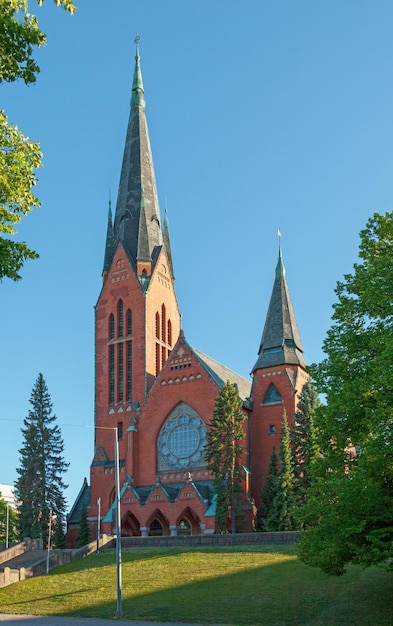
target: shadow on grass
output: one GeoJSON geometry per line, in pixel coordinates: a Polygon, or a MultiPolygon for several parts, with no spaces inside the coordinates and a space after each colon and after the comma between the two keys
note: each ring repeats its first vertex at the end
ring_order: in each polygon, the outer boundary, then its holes
{"type": "MultiPolygon", "coordinates": [[[[124,551],[123,572],[123,620],[137,620],[191,622],[210,624],[262,624],[266,626],[366,626],[390,626],[393,622],[393,577],[375,568],[364,571],[352,566],[344,577],[332,578],[299,562],[292,548],[249,549],[243,546],[234,548],[188,549],[133,549],[124,551]],[[266,557],[266,561],[256,565],[257,560],[266,557]],[[222,564],[218,556],[226,555],[222,564]],[[237,567],[237,571],[223,572],[237,567]]],[[[107,552],[79,563],[79,570],[73,564],[57,570],[49,577],[26,581],[26,587],[10,597],[0,596],[5,611],[15,612],[29,604],[29,613],[45,614],[103,618],[112,618],[116,607],[114,553],[107,552]],[[69,596],[75,596],[77,601],[70,606],[69,596]],[[32,590],[25,597],[30,585],[32,590]],[[48,582],[42,587],[43,579],[48,582]]]]}

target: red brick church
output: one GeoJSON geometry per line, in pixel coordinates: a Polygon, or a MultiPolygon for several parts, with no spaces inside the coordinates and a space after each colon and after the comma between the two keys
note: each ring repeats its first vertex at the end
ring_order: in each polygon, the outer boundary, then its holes
{"type": "Polygon", "coordinates": [[[215,529],[215,498],[212,475],[204,458],[204,449],[215,402],[222,386],[228,380],[236,385],[247,419],[245,423],[245,445],[248,453],[244,463],[244,483],[250,503],[259,501],[273,446],[278,449],[283,408],[292,422],[299,394],[308,378],[302,345],[288,289],[280,249],[271,298],[256,362],[252,369],[250,382],[190,345],[181,327],[181,319],[174,284],[174,272],[167,218],[162,223],[145,111],[145,104],[139,54],[137,48],[130,112],[114,220],[109,207],[102,287],[95,310],[95,451],[91,465],[90,482],[85,481],[68,517],[68,540],[75,544],[82,505],[86,504],[94,538],[99,514],[101,532],[115,533],[115,485],[114,428],[118,428],[120,477],[121,531],[123,535],[165,535],[214,533],[215,529]]]}

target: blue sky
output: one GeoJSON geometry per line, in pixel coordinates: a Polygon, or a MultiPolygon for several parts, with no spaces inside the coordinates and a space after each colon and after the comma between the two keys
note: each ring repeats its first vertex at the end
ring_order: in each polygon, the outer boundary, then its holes
{"type": "Polygon", "coordinates": [[[1,84],[1,105],[28,137],[40,141],[45,159],[37,190],[43,206],[22,221],[18,235],[40,253],[40,260],[25,264],[22,281],[1,283],[0,366],[0,416],[3,435],[0,440],[0,483],[14,483],[19,456],[21,420],[28,414],[30,393],[39,372],[44,374],[65,441],[65,457],[71,464],[66,480],[71,484],[66,494],[71,506],[93,457],[94,377],[94,306],[100,292],[109,192],[115,204],[128,115],[137,30],[141,37],[140,50],[149,128],[161,207],[167,203],[178,296],[188,342],[247,378],[256,358],[273,283],[278,250],[277,228],[282,230],[283,260],[308,363],[322,359],[322,343],[330,323],[335,283],[351,270],[357,256],[359,233],[375,210],[383,213],[392,209],[393,174],[393,5],[390,1],[336,0],[241,0],[200,0],[196,2],[149,0],[81,0],[73,18],[49,2],[36,12],[48,37],[48,45],[37,54],[42,69],[36,85],[1,84]]]}

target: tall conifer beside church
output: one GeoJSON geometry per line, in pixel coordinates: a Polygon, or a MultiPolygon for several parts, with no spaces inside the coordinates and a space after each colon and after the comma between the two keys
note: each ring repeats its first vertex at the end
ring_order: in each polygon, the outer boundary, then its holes
{"type": "Polygon", "coordinates": [[[117,427],[119,443],[121,530],[123,535],[157,535],[206,534],[215,532],[215,498],[213,479],[204,454],[208,431],[216,400],[225,381],[235,384],[246,416],[245,429],[244,485],[250,505],[247,530],[252,528],[253,501],[258,504],[273,447],[278,448],[283,409],[292,422],[302,387],[307,380],[303,350],[289,293],[280,249],[274,284],[257,360],[252,370],[252,381],[247,380],[189,345],[182,329],[174,284],[174,272],[167,218],[162,223],[145,111],[145,101],[138,46],[132,86],[131,108],[126,137],[115,215],[109,210],[101,289],[95,311],[95,416],[94,457],[91,464],[90,483],[85,480],[68,517],[68,541],[75,544],[82,507],[86,503],[93,536],[100,511],[100,532],[115,533],[115,479],[114,434],[117,427]]]}

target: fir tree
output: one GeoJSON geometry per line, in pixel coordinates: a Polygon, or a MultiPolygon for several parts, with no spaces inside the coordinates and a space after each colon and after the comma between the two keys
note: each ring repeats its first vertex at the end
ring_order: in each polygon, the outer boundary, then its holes
{"type": "Polygon", "coordinates": [[[259,514],[258,530],[265,531],[277,531],[279,520],[281,493],[278,460],[274,446],[269,464],[268,473],[266,477],[261,497],[261,510],[259,514]]]}
{"type": "Polygon", "coordinates": [[[294,529],[293,511],[294,503],[293,497],[294,481],[290,444],[290,434],[285,410],[284,410],[282,419],[279,454],[278,459],[274,448],[269,465],[269,472],[263,489],[261,498],[262,502],[262,508],[260,518],[260,529],[264,531],[285,531],[294,529]]]}
{"type": "Polygon", "coordinates": [[[17,470],[19,477],[15,484],[15,494],[19,502],[19,516],[18,525],[20,537],[42,538],[47,543],[48,524],[50,512],[57,515],[59,522],[65,519],[66,502],[63,492],[67,486],[63,481],[63,476],[68,466],[63,457],[64,446],[59,426],[55,424],[56,417],[52,412],[52,405],[49,393],[44,378],[40,372],[33,389],[30,400],[31,408],[21,430],[24,438],[22,447],[19,451],[20,455],[20,466],[17,470]]]}
{"type": "Polygon", "coordinates": [[[77,549],[86,545],[90,542],[90,530],[88,522],[88,514],[86,502],[82,504],[77,539],[77,549]]]}
{"type": "Polygon", "coordinates": [[[314,418],[315,412],[320,404],[317,392],[310,381],[304,385],[304,386],[298,402],[295,418],[290,430],[293,469],[294,475],[294,498],[296,506],[300,506],[303,503],[306,496],[306,491],[310,486],[311,466],[316,456],[317,452],[314,440],[314,418]]]}
{"type": "Polygon", "coordinates": [[[284,531],[294,529],[293,513],[294,499],[294,477],[291,452],[290,439],[290,431],[288,425],[286,413],[284,409],[282,420],[280,446],[279,458],[280,462],[280,477],[281,499],[281,509],[279,519],[279,526],[277,530],[284,531]]]}
{"type": "Polygon", "coordinates": [[[240,525],[244,514],[245,494],[241,487],[241,475],[240,458],[245,449],[241,443],[245,436],[243,425],[245,418],[238,395],[236,387],[228,381],[223,385],[220,395],[216,401],[207,441],[206,455],[210,469],[214,475],[214,484],[217,497],[216,512],[216,524],[220,532],[226,532],[229,512],[231,517],[231,532],[236,532],[236,526],[240,525]]]}
{"type": "Polygon", "coordinates": [[[63,522],[62,520],[57,519],[55,527],[55,530],[53,540],[53,547],[57,549],[65,549],[68,547],[65,538],[63,522]]]}

